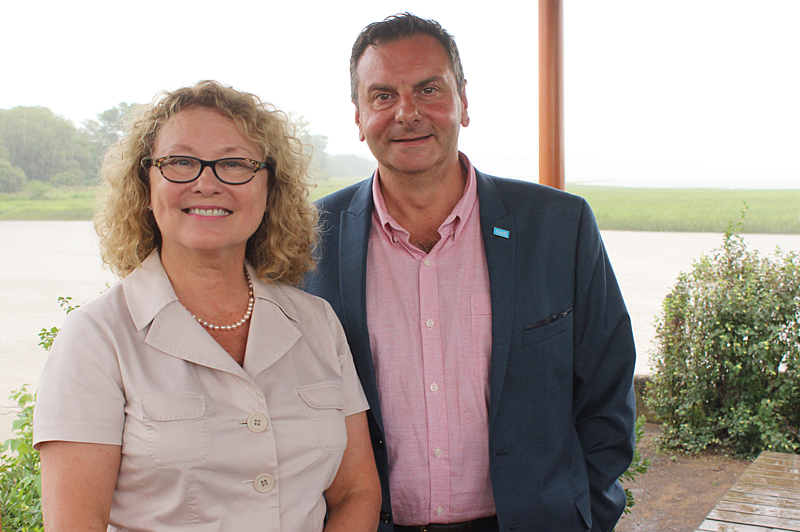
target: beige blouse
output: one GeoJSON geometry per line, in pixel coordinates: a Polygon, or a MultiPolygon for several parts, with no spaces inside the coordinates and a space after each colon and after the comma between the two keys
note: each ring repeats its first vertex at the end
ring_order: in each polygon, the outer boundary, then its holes
{"type": "Polygon", "coordinates": [[[243,368],[238,365],[191,316],[178,300],[156,253],[134,272],[99,297],[69,314],[54,344],[40,381],[34,420],[34,443],[57,440],[122,445],[122,460],[113,500],[109,530],[211,530],[321,531],[326,510],[323,493],[334,479],[347,442],[344,417],[368,409],[342,328],[328,303],[289,286],[259,282],[253,270],[255,303],[243,368]]]}

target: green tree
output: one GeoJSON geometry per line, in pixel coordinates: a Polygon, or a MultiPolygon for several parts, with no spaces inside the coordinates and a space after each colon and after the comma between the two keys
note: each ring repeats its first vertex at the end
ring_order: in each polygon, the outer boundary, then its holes
{"type": "Polygon", "coordinates": [[[328,138],[326,135],[314,134],[310,133],[310,123],[304,116],[289,112],[289,117],[295,128],[295,133],[297,137],[311,153],[311,160],[309,170],[312,177],[318,179],[323,179],[343,177],[368,177],[374,170],[377,164],[372,160],[351,154],[331,155],[327,153],[328,138]]]}
{"type": "Polygon", "coordinates": [[[122,102],[116,106],[97,114],[97,120],[87,120],[83,122],[83,127],[90,136],[93,144],[96,146],[100,154],[104,154],[109,147],[122,138],[125,130],[124,121],[126,115],[136,108],[138,104],[130,104],[122,102]]]}
{"type": "Polygon", "coordinates": [[[73,172],[86,181],[95,177],[98,165],[99,153],[87,132],[77,129],[72,122],[63,117],[56,115],[47,107],[27,107],[19,106],[11,109],[0,109],[0,145],[6,157],[13,165],[21,168],[30,180],[48,182],[59,172],[73,172]]]}
{"type": "Polygon", "coordinates": [[[24,187],[27,177],[22,169],[12,165],[10,161],[0,158],[0,192],[9,193],[15,193],[20,191],[24,187]]]}
{"type": "Polygon", "coordinates": [[[295,113],[289,113],[289,117],[295,128],[295,135],[304,145],[305,149],[310,149],[311,159],[309,167],[309,171],[312,177],[317,178],[324,179],[329,177],[327,170],[328,155],[326,151],[329,138],[325,135],[313,134],[310,131],[310,122],[303,115],[299,115],[295,113]]]}
{"type": "Polygon", "coordinates": [[[80,186],[85,184],[84,176],[79,171],[71,170],[57,173],[51,178],[50,183],[57,186],[80,186]]]}

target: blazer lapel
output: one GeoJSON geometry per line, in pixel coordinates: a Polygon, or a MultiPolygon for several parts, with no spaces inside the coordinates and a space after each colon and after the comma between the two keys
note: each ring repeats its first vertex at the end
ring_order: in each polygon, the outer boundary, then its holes
{"type": "Polygon", "coordinates": [[[361,379],[363,389],[376,422],[383,432],[382,419],[367,326],[366,305],[366,274],[367,255],[373,206],[372,191],[373,178],[364,182],[354,196],[348,209],[340,214],[339,253],[339,282],[343,313],[342,319],[345,330],[352,332],[348,336],[356,368],[361,379]]]}
{"type": "Polygon", "coordinates": [[[492,341],[490,391],[489,426],[491,427],[495,417],[501,395],[507,367],[514,314],[514,296],[516,234],[515,219],[514,215],[506,210],[495,184],[492,179],[476,170],[478,192],[480,207],[482,232],[489,276],[492,307],[492,341]]]}

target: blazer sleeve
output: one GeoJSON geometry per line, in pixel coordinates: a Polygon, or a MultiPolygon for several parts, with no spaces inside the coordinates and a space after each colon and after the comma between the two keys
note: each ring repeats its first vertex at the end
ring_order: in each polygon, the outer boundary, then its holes
{"type": "Polygon", "coordinates": [[[584,200],[580,221],[576,253],[575,285],[573,421],[584,452],[590,487],[593,530],[611,531],[625,506],[625,493],[618,479],[631,463],[634,448],[635,402],[633,390],[633,374],[635,362],[635,350],[630,319],[591,210],[584,200]]]}

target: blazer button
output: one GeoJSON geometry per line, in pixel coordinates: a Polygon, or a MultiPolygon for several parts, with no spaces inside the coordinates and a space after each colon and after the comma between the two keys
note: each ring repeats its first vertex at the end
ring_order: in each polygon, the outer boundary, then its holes
{"type": "Polygon", "coordinates": [[[389,523],[390,521],[390,515],[389,513],[385,511],[381,511],[380,514],[380,518],[383,523],[389,523]]]}

